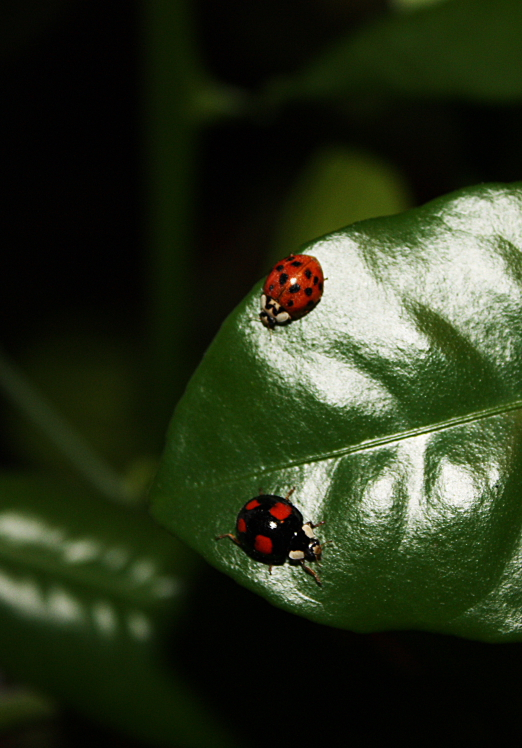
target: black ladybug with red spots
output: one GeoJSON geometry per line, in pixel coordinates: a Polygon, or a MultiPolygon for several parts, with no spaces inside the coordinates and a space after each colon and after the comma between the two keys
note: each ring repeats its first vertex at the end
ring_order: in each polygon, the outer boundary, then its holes
{"type": "Polygon", "coordinates": [[[218,539],[228,538],[238,545],[253,559],[269,565],[281,565],[288,561],[292,564],[301,566],[321,587],[321,581],[316,572],[306,565],[304,561],[321,562],[322,547],[314,532],[315,525],[310,522],[304,523],[301,512],[288,500],[295,489],[292,489],[285,498],[274,495],[260,495],[248,501],[238,514],[236,525],[237,536],[230,533],[219,536],[218,539]]]}

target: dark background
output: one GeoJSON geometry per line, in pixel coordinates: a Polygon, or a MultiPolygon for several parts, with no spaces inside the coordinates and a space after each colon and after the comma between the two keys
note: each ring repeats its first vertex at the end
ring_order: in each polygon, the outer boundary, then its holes
{"type": "MultiPolygon", "coordinates": [[[[30,25],[3,54],[0,75],[3,116],[0,120],[4,185],[2,205],[5,257],[9,265],[0,296],[5,345],[19,349],[44,325],[103,317],[105,324],[137,328],[143,321],[146,225],[144,186],[144,63],[141,6],[133,2],[62,1],[36,28],[30,25]]],[[[484,181],[514,181],[520,176],[520,108],[409,101],[389,105],[369,117],[363,112],[288,107],[275,122],[234,122],[212,128],[205,134],[198,185],[196,248],[208,269],[208,294],[214,294],[215,315],[204,314],[199,321],[206,333],[202,351],[223,318],[266,269],[265,255],[280,201],[296,172],[317,143],[354,143],[392,161],[406,177],[418,204],[456,188],[484,181]],[[215,287],[215,271],[235,275],[234,297],[224,299],[215,287]]],[[[340,34],[381,13],[386,4],[380,0],[327,0],[254,0],[248,3],[226,0],[219,3],[199,2],[194,7],[203,56],[212,72],[230,84],[254,89],[271,75],[293,69],[340,34]]],[[[5,34],[22,25],[23,10],[11,11],[19,23],[4,24],[5,34]]]]}

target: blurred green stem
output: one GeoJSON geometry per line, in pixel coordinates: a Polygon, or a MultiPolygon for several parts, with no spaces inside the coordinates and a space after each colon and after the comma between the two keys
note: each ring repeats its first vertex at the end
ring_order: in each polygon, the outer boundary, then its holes
{"type": "Polygon", "coordinates": [[[0,387],[9,400],[35,424],[39,427],[86,480],[105,496],[113,501],[129,503],[131,497],[125,487],[123,480],[92,448],[67,420],[60,415],[54,408],[33,386],[23,373],[0,351],[0,387]]]}
{"type": "Polygon", "coordinates": [[[194,300],[187,290],[193,290],[194,284],[187,280],[195,272],[189,260],[193,234],[196,161],[195,157],[200,126],[195,113],[195,104],[204,80],[195,49],[187,4],[181,0],[146,0],[143,4],[145,37],[144,49],[146,78],[144,85],[145,135],[149,257],[149,298],[151,341],[151,432],[152,437],[161,439],[154,447],[162,446],[164,430],[188,373],[186,351],[191,329],[190,305],[194,300]]]}
{"type": "Polygon", "coordinates": [[[145,0],[143,4],[144,50],[143,108],[144,112],[149,267],[148,290],[151,367],[148,429],[154,442],[150,445],[155,452],[162,448],[166,426],[194,364],[190,359],[190,342],[196,333],[191,310],[198,301],[198,267],[195,260],[194,243],[196,188],[200,136],[203,128],[219,120],[246,115],[251,105],[248,93],[215,80],[207,73],[200,58],[192,15],[194,4],[186,0],[145,0]]]}
{"type": "Polygon", "coordinates": [[[4,690],[0,699],[0,734],[16,729],[36,720],[41,720],[50,719],[56,716],[57,712],[57,706],[53,700],[34,691],[24,688],[18,688],[11,690],[4,690]]]}

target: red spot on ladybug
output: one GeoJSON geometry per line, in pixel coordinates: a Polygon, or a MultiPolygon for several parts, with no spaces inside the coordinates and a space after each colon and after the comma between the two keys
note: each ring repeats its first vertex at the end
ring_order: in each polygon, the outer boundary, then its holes
{"type": "Polygon", "coordinates": [[[237,529],[239,533],[245,533],[247,529],[247,526],[245,521],[243,518],[239,518],[237,522],[237,529]]]}
{"type": "Polygon", "coordinates": [[[319,576],[305,562],[321,561],[322,547],[314,532],[315,525],[310,522],[304,523],[302,514],[288,499],[293,490],[285,498],[273,495],[263,495],[251,500],[240,510],[236,522],[237,536],[231,533],[221,535],[218,539],[227,537],[240,547],[254,560],[270,565],[283,565],[286,561],[294,565],[301,565],[306,572],[314,577],[318,585],[322,585],[319,576]]]}
{"type": "Polygon", "coordinates": [[[292,512],[292,507],[288,504],[281,502],[277,502],[273,507],[269,509],[270,514],[276,518],[280,520],[285,520],[292,512]]]}
{"type": "Polygon", "coordinates": [[[255,550],[267,556],[273,553],[273,541],[269,537],[262,535],[257,535],[254,542],[254,546],[255,550]]]}
{"type": "Polygon", "coordinates": [[[319,261],[311,255],[295,255],[291,254],[272,269],[265,282],[261,299],[260,319],[265,326],[272,329],[277,325],[284,325],[301,318],[312,310],[322,298],[324,275],[319,261]]]}

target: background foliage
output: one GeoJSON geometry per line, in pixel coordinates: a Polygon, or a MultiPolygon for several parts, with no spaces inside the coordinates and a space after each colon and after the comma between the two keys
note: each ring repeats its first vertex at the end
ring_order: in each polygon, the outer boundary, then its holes
{"type": "Polygon", "coordinates": [[[272,259],[300,242],[359,219],[398,212],[461,187],[489,181],[514,181],[521,178],[522,15],[517,0],[450,0],[412,5],[371,0],[275,0],[184,3],[164,0],[137,2],[11,2],[1,12],[2,141],[5,145],[3,242],[6,265],[2,295],[2,456],[0,532],[0,662],[4,670],[0,722],[6,745],[255,745],[261,738],[250,729],[261,707],[258,699],[244,700],[245,690],[286,699],[287,711],[271,715],[273,746],[308,740],[310,731],[333,743],[341,728],[355,745],[400,735],[402,740],[486,744],[501,740],[519,726],[519,647],[490,645],[421,633],[358,635],[331,629],[283,613],[206,566],[148,518],[145,498],[172,410],[194,368],[222,322],[268,268],[272,259]],[[318,719],[302,719],[307,700],[318,719]]]}

